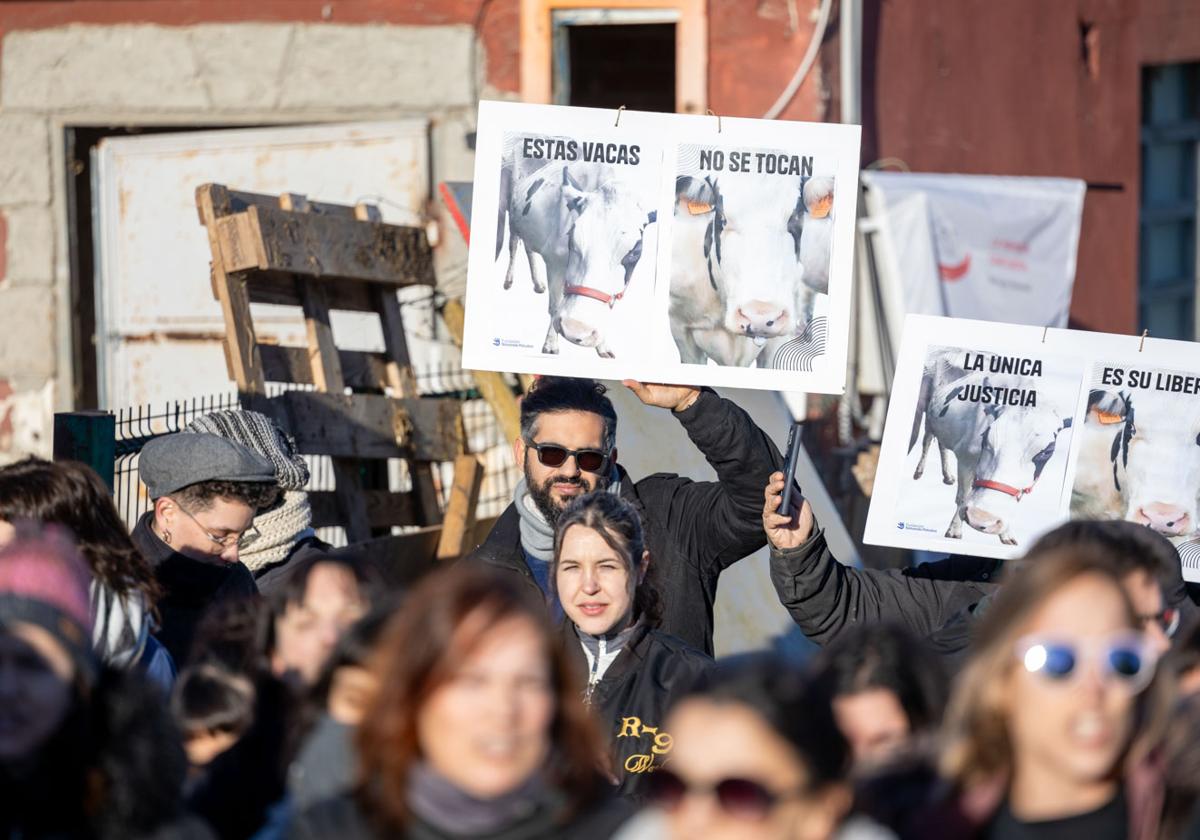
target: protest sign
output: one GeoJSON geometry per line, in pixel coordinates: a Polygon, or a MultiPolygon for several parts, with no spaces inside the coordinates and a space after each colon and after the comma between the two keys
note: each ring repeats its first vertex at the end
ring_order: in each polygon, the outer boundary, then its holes
{"type": "Polygon", "coordinates": [[[463,352],[465,368],[840,394],[844,388],[859,149],[858,126],[766,121],[489,102],[480,103],[463,352]]]}
{"type": "Polygon", "coordinates": [[[906,321],[865,535],[867,543],[994,557],[1020,556],[1039,535],[1071,518],[1129,520],[1148,526],[1172,540],[1180,550],[1186,579],[1200,581],[1200,344],[912,315],[906,321]]]}

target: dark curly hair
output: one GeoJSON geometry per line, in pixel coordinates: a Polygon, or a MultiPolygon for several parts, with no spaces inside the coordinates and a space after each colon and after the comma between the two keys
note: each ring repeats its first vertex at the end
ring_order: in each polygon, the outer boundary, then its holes
{"type": "MultiPolygon", "coordinates": [[[[606,491],[597,491],[577,498],[566,508],[558,521],[554,543],[554,556],[555,568],[560,557],[564,535],[571,526],[578,525],[594,531],[627,562],[631,576],[640,562],[645,548],[644,532],[639,514],[632,506],[617,495],[606,491]]],[[[656,583],[655,565],[652,560],[646,575],[634,592],[634,615],[652,627],[661,625],[662,609],[661,599],[656,583]]]]}
{"type": "Polygon", "coordinates": [[[542,376],[522,399],[520,409],[521,436],[526,440],[532,440],[536,434],[538,419],[542,414],[575,411],[587,412],[599,415],[604,423],[603,449],[610,452],[616,444],[617,416],[611,401],[606,395],[607,389],[603,384],[591,379],[548,376],[542,376]]]}
{"type": "Polygon", "coordinates": [[[190,511],[202,511],[210,509],[216,499],[228,499],[242,502],[256,511],[260,511],[272,506],[279,496],[279,488],[275,482],[236,482],[221,480],[212,480],[189,485],[168,495],[190,511]]]}
{"type": "Polygon", "coordinates": [[[0,519],[10,522],[23,519],[60,525],[71,531],[83,556],[95,578],[118,596],[126,596],[135,591],[141,592],[151,610],[161,595],[161,589],[148,563],[134,545],[106,486],[96,472],[82,463],[70,461],[49,462],[34,456],[0,469],[0,519]]]}

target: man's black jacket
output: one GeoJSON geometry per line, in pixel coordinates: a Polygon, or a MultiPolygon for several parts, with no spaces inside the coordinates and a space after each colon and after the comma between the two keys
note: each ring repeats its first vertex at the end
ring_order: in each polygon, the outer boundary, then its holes
{"type": "MultiPolygon", "coordinates": [[[[783,467],[778,448],[741,408],[705,388],[693,405],[674,415],[719,476],[716,482],[699,482],[670,473],[657,473],[635,483],[620,466],[621,497],[633,505],[642,517],[654,580],[664,604],[661,630],[712,656],[713,610],[719,575],[728,566],[763,547],[766,541],[761,521],[764,488],[771,473],[783,467]]],[[[518,513],[510,503],[483,544],[472,553],[472,558],[521,575],[531,588],[538,589],[521,549],[518,513]]]]}
{"type": "MultiPolygon", "coordinates": [[[[685,693],[702,685],[714,665],[711,658],[674,637],[643,624],[638,627],[591,692],[588,702],[601,726],[604,738],[613,758],[612,771],[618,780],[618,793],[637,794],[647,774],[662,766],[669,757],[672,741],[670,733],[663,728],[669,706],[685,693]]],[[[582,684],[587,684],[588,661],[573,625],[568,620],[564,623],[563,640],[567,655],[582,684]]]]}
{"type": "MultiPolygon", "coordinates": [[[[806,637],[822,646],[830,643],[844,630],[856,624],[888,621],[903,625],[919,638],[930,637],[952,620],[967,615],[969,608],[996,589],[1002,561],[977,557],[957,556],[907,569],[872,570],[851,568],[837,561],[829,550],[823,531],[814,525],[813,535],[799,547],[782,551],[772,548],[770,562],[771,578],[782,603],[806,637]]],[[[962,643],[965,648],[966,632],[962,633],[962,643]]]]}
{"type": "MultiPolygon", "coordinates": [[[[1003,560],[969,556],[953,556],[912,568],[883,570],[859,569],[843,565],[833,557],[822,531],[814,525],[814,532],[802,546],[782,551],[772,548],[770,556],[771,578],[780,600],[806,637],[823,646],[833,641],[842,630],[861,622],[891,622],[903,625],[915,635],[925,639],[952,664],[957,664],[966,650],[974,624],[986,610],[987,601],[998,589],[1003,560]]],[[[1197,609],[1190,603],[1180,572],[1162,581],[1165,604],[1182,610],[1185,622],[1197,609]]]]}

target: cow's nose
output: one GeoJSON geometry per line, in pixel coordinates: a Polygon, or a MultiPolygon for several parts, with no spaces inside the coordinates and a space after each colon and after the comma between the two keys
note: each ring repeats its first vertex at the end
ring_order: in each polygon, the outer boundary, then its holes
{"type": "Polygon", "coordinates": [[[984,533],[995,534],[1003,530],[1004,523],[1002,518],[981,507],[969,504],[966,509],[966,521],[974,529],[984,533]]]}
{"type": "Polygon", "coordinates": [[[1194,528],[1189,512],[1179,505],[1156,502],[1138,507],[1133,520],[1147,526],[1159,533],[1168,536],[1176,536],[1190,533],[1194,528]]]}
{"type": "Polygon", "coordinates": [[[789,319],[786,308],[779,303],[759,300],[752,300],[738,307],[735,314],[735,323],[738,331],[753,336],[776,336],[782,334],[787,327],[789,319]]]}

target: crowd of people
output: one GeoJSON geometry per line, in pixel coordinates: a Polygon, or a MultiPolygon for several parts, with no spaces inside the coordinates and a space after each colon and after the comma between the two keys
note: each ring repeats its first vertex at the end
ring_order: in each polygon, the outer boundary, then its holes
{"type": "Polygon", "coordinates": [[[492,838],[849,840],[1200,837],[1200,614],[1170,542],[1136,523],[1075,521],[1046,534],[1018,561],[954,557],[904,570],[865,570],[837,562],[801,491],[780,511],[785,479],[780,451],[743,409],[708,389],[626,383],[643,403],[671,413],[717,474],[704,482],[665,472],[635,480],[617,461],[617,415],[603,385],[590,380],[543,376],[523,400],[514,456],[523,474],[510,505],[475,551],[397,592],[364,555],[317,539],[306,494],[308,470],[290,438],[267,418],[249,411],[218,412],[144,446],[138,468],[153,506],[129,532],[100,477],[82,464],[29,459],[0,469],[0,837],[31,838],[492,838]],[[766,651],[713,661],[714,603],[722,571],[766,546],[778,598],[818,651],[806,659],[766,651]]]}

